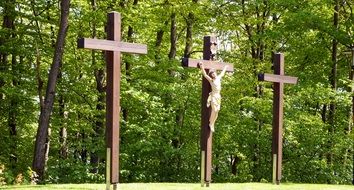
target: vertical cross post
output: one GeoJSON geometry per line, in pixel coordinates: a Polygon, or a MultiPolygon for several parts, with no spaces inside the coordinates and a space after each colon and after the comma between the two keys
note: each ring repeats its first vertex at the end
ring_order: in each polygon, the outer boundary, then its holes
{"type": "MultiPolygon", "coordinates": [[[[211,87],[209,81],[202,76],[202,86],[201,109],[201,134],[200,138],[201,154],[201,182],[203,187],[205,182],[207,187],[211,184],[212,167],[212,133],[209,126],[209,121],[211,110],[212,109],[207,107],[207,101],[209,94],[211,91],[211,87]]],[[[182,63],[184,67],[190,67],[199,68],[198,63],[202,62],[207,73],[209,69],[222,70],[228,64],[227,72],[233,72],[233,65],[229,63],[221,63],[214,60],[217,42],[216,36],[204,36],[203,55],[203,60],[183,58],[182,63]]]]}
{"type": "Polygon", "coordinates": [[[272,147],[273,169],[273,183],[280,184],[281,179],[282,159],[282,145],[283,123],[283,99],[284,83],[295,84],[297,83],[297,77],[284,76],[284,55],[281,53],[276,53],[273,58],[274,75],[270,74],[259,74],[258,79],[261,81],[268,81],[273,82],[274,87],[273,88],[274,92],[273,93],[273,119],[272,142],[272,147]]]}
{"type": "MultiPolygon", "coordinates": [[[[206,186],[209,186],[211,181],[212,158],[212,133],[209,126],[209,120],[211,111],[211,107],[207,107],[207,101],[209,94],[211,91],[211,87],[208,80],[204,77],[202,77],[202,87],[201,110],[201,135],[200,139],[201,149],[202,155],[204,152],[204,180],[206,184],[206,186]]],[[[204,38],[203,51],[203,60],[212,60],[212,51],[211,49],[214,44],[216,44],[216,37],[214,36],[205,36],[204,38]]],[[[208,69],[205,71],[207,72],[210,70],[208,69]]]]}
{"type": "MultiPolygon", "coordinates": [[[[283,129],[282,131],[283,125],[283,95],[284,85],[281,81],[280,83],[274,83],[273,86],[274,84],[273,91],[274,89],[273,98],[273,126],[272,137],[273,135],[272,150],[273,158],[275,158],[276,178],[276,183],[279,184],[281,179],[282,157],[282,139],[283,129]]],[[[284,58],[283,54],[276,54],[274,58],[274,74],[279,75],[284,75],[284,58]]]]}
{"type": "MultiPolygon", "coordinates": [[[[120,51],[106,51],[106,61],[107,79],[106,102],[106,140],[107,148],[109,148],[111,153],[110,156],[110,180],[112,184],[119,183],[119,144],[120,110],[120,51]]],[[[116,14],[108,14],[107,29],[107,40],[117,41],[120,42],[121,30],[121,22],[120,14],[116,14]]]]}
{"type": "Polygon", "coordinates": [[[119,144],[120,114],[120,66],[121,52],[130,53],[143,54],[147,54],[147,46],[143,44],[121,42],[121,17],[119,13],[115,12],[111,12],[106,16],[108,17],[107,24],[107,40],[94,39],[82,38],[78,40],[78,47],[81,48],[101,50],[105,50],[107,77],[106,104],[106,144],[107,148],[106,169],[106,176],[107,190],[112,183],[115,190],[119,181],[119,144]]]}

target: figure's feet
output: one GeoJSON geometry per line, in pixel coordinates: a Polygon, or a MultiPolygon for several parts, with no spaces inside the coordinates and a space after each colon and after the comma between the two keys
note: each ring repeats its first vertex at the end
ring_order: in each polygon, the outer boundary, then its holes
{"type": "Polygon", "coordinates": [[[214,125],[210,125],[210,128],[211,132],[214,132],[214,125]]]}

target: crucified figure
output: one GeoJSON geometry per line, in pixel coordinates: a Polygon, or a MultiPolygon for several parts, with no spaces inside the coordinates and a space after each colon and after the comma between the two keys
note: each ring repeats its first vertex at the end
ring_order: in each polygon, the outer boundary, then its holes
{"type": "Polygon", "coordinates": [[[211,132],[214,132],[214,126],[216,119],[217,119],[221,104],[221,97],[220,93],[221,89],[221,79],[225,74],[226,70],[228,66],[227,65],[223,68],[222,72],[218,75],[214,69],[210,69],[209,73],[207,74],[204,68],[203,63],[199,62],[198,64],[201,70],[203,75],[209,82],[211,86],[212,91],[209,94],[207,102],[207,107],[211,107],[211,112],[209,120],[209,125],[211,132]]]}

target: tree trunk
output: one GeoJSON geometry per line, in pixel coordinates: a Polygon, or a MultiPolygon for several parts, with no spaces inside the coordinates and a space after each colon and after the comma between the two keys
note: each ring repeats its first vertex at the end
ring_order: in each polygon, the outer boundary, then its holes
{"type": "MultiPolygon", "coordinates": [[[[259,22],[255,23],[245,23],[245,33],[247,34],[248,40],[251,45],[250,50],[253,61],[253,74],[257,77],[259,70],[259,63],[265,60],[264,52],[266,47],[265,47],[263,38],[255,37],[258,36],[262,36],[264,32],[266,26],[269,21],[268,19],[270,15],[270,8],[268,5],[267,1],[262,1],[263,5],[256,5],[254,15],[250,15],[248,8],[247,1],[243,0],[241,1],[242,9],[242,13],[245,18],[252,16],[256,17],[259,22]]],[[[261,119],[256,117],[254,120],[256,126],[254,130],[256,131],[255,138],[255,142],[253,146],[253,154],[252,158],[253,164],[252,172],[254,177],[253,178],[254,181],[258,181],[262,178],[262,174],[258,171],[261,164],[261,158],[263,157],[261,149],[260,141],[261,137],[261,132],[265,122],[261,119]]],[[[254,88],[254,97],[259,98],[263,97],[263,88],[262,84],[257,84],[254,88]]],[[[273,19],[276,23],[276,17],[273,17],[273,19]]]]}
{"type": "MultiPolygon", "coordinates": [[[[103,84],[103,80],[102,82],[98,83],[96,83],[96,90],[97,88],[99,94],[97,100],[96,109],[98,113],[95,118],[95,124],[93,128],[94,131],[91,137],[92,139],[92,143],[96,146],[94,147],[98,147],[99,138],[105,137],[104,136],[104,116],[102,112],[105,108],[104,104],[105,102],[105,96],[103,84]]],[[[97,151],[90,151],[90,157],[91,173],[98,173],[98,168],[100,160],[97,151]]],[[[97,72],[96,76],[96,80],[100,78],[104,79],[104,72],[105,71],[101,70],[97,72]]]]}
{"type": "MultiPolygon", "coordinates": [[[[187,102],[179,102],[178,105],[176,112],[175,120],[176,124],[176,128],[174,130],[174,136],[172,140],[172,144],[175,149],[181,148],[180,147],[182,143],[181,140],[181,129],[183,126],[186,107],[187,102]]],[[[186,42],[184,50],[184,56],[185,58],[189,58],[192,51],[193,39],[193,26],[195,21],[195,17],[193,12],[189,12],[187,17],[186,20],[186,42]]],[[[176,54],[176,53],[172,51],[176,51],[176,31],[175,14],[173,13],[171,17],[171,47],[169,56],[170,60],[176,58],[171,56],[176,54]]],[[[181,160],[180,156],[182,155],[178,154],[177,155],[177,160],[179,161],[181,160]]],[[[180,167],[181,162],[178,162],[177,167],[179,171],[180,167]]],[[[194,4],[198,2],[198,0],[193,0],[194,4]]],[[[182,77],[182,81],[186,79],[182,77]]]]}
{"type": "MultiPolygon", "coordinates": [[[[156,36],[155,49],[159,49],[161,48],[164,32],[164,31],[165,30],[161,29],[157,31],[156,36]]],[[[167,21],[163,24],[167,25],[168,23],[167,21]]]]}
{"type": "Polygon", "coordinates": [[[82,148],[81,146],[80,154],[81,162],[84,163],[85,166],[87,162],[87,158],[88,154],[86,142],[85,142],[87,137],[85,131],[83,130],[81,130],[79,138],[80,141],[81,139],[82,148]]]}
{"type": "MultiPolygon", "coordinates": [[[[126,79],[128,83],[131,81],[131,64],[128,59],[126,59],[124,60],[125,64],[125,69],[126,79]]],[[[133,26],[129,26],[128,28],[128,32],[127,41],[129,42],[133,42],[133,39],[132,39],[134,31],[132,27],[133,26]]],[[[122,109],[123,120],[126,122],[128,121],[128,115],[129,111],[127,107],[123,108],[122,109]]],[[[133,2],[133,6],[136,6],[138,4],[138,0],[134,0],[133,2]]]]}
{"type": "Polygon", "coordinates": [[[170,50],[168,58],[171,60],[175,58],[177,49],[176,45],[177,39],[177,34],[176,17],[176,13],[172,13],[170,18],[171,20],[170,37],[170,50]]]}
{"type": "MultiPolygon", "coordinates": [[[[171,25],[170,26],[170,48],[169,52],[168,57],[171,61],[175,59],[177,49],[176,45],[177,37],[176,14],[175,11],[174,13],[173,11],[170,16],[171,25]]],[[[160,160],[159,166],[160,168],[160,172],[161,176],[159,180],[162,181],[169,181],[171,175],[171,171],[175,171],[175,163],[177,163],[176,159],[172,158],[171,158],[167,160],[160,160]],[[167,166],[168,165],[171,167],[166,168],[167,166]]],[[[171,146],[175,147],[178,146],[179,142],[178,138],[167,136],[164,135],[163,137],[166,141],[170,141],[171,142],[171,146]]],[[[170,107],[173,100],[171,95],[172,94],[168,93],[164,95],[164,103],[165,107],[170,107]]],[[[174,72],[171,68],[168,71],[169,76],[172,77],[174,76],[174,72]]],[[[179,175],[177,174],[175,173],[175,175],[179,175]]]]}
{"type": "Polygon", "coordinates": [[[321,118],[324,124],[325,122],[326,124],[327,118],[327,104],[324,104],[322,108],[321,114],[321,118]]]}
{"type": "Polygon", "coordinates": [[[233,175],[237,175],[237,166],[240,161],[240,159],[236,154],[235,156],[231,155],[231,172],[233,175]]]}
{"type": "MultiPolygon", "coordinates": [[[[334,102],[331,102],[329,106],[329,114],[328,118],[329,126],[328,132],[329,136],[329,146],[327,158],[327,162],[331,165],[333,161],[333,157],[332,148],[333,147],[332,136],[334,132],[335,118],[335,114],[336,106],[334,102]]],[[[337,88],[337,56],[338,42],[335,38],[332,41],[332,68],[331,73],[329,78],[331,83],[332,90],[335,92],[337,88]]],[[[338,30],[339,25],[338,20],[339,22],[339,0],[334,0],[335,6],[334,4],[334,9],[333,22],[335,29],[338,30]]]]}
{"type": "MultiPolygon", "coordinates": [[[[184,50],[184,58],[189,58],[192,51],[193,39],[193,28],[195,20],[195,16],[193,12],[189,12],[187,17],[186,20],[186,29],[187,27],[186,34],[186,42],[184,50]]],[[[187,102],[182,102],[178,103],[180,104],[176,112],[176,125],[181,128],[183,126],[184,118],[185,111],[186,107],[183,103],[187,104],[187,102]]],[[[172,34],[171,37],[171,46],[174,45],[176,45],[176,42],[172,42],[172,34]]],[[[175,148],[179,147],[180,141],[179,143],[179,139],[177,144],[176,142],[175,148]]],[[[193,4],[199,3],[198,2],[198,0],[193,0],[193,4]]],[[[173,29],[171,27],[171,35],[172,33],[173,29]]],[[[176,130],[179,131],[181,130],[176,130]]]]}
{"type": "Polygon", "coordinates": [[[60,141],[60,148],[59,157],[62,159],[66,159],[68,155],[67,137],[67,127],[66,129],[67,122],[66,124],[67,115],[65,112],[65,104],[64,99],[62,95],[59,95],[58,101],[59,105],[59,116],[62,121],[60,122],[61,124],[59,135],[60,141]]]}
{"type": "Polygon", "coordinates": [[[39,126],[37,132],[34,152],[33,167],[32,165],[34,171],[37,172],[38,178],[40,181],[44,180],[46,161],[46,155],[49,149],[48,136],[49,138],[48,132],[50,116],[52,111],[54,101],[55,93],[55,89],[62,59],[64,48],[64,44],[68,27],[68,18],[69,14],[70,0],[61,0],[61,14],[60,23],[55,49],[53,61],[51,67],[48,78],[45,98],[43,104],[41,108],[39,120],[39,126]]]}
{"type": "MultiPolygon", "coordinates": [[[[12,170],[16,169],[17,161],[17,113],[18,101],[16,95],[11,97],[10,98],[10,106],[9,113],[8,124],[10,131],[10,135],[11,143],[10,148],[11,146],[10,153],[11,151],[10,159],[10,163],[12,170]]],[[[19,72],[19,65],[17,64],[16,55],[12,54],[12,79],[13,77],[12,82],[13,88],[17,88],[17,87],[19,83],[17,79],[19,75],[18,70],[19,72]]]]}
{"type": "MultiPolygon", "coordinates": [[[[99,142],[98,138],[104,136],[103,132],[104,126],[104,120],[103,122],[104,115],[102,115],[102,111],[104,108],[104,103],[105,105],[104,98],[105,98],[104,93],[105,93],[104,86],[104,76],[105,74],[103,69],[95,69],[94,74],[96,82],[96,89],[98,92],[98,96],[96,105],[96,109],[98,114],[95,117],[95,122],[93,128],[93,132],[91,135],[92,142],[95,148],[96,147],[98,146],[97,142],[99,142]]],[[[91,168],[90,172],[93,173],[98,173],[98,167],[100,159],[97,153],[97,151],[90,151],[90,164],[91,168]]],[[[93,28],[92,34],[92,38],[97,38],[96,20],[93,20],[92,26],[93,28]]],[[[94,67],[96,64],[96,53],[94,50],[91,52],[92,64],[94,67]]],[[[92,11],[96,12],[97,8],[96,0],[91,0],[92,11]]]]}
{"type": "MultiPolygon", "coordinates": [[[[350,74],[349,79],[352,83],[353,82],[354,76],[354,47],[353,45],[351,52],[352,55],[351,56],[350,74]]],[[[351,118],[350,123],[348,127],[348,134],[351,133],[354,122],[354,96],[352,96],[352,101],[351,110],[351,114],[350,112],[351,118]]],[[[354,87],[352,85],[350,91],[353,95],[354,91],[354,87]]]]}
{"type": "MultiPolygon", "coordinates": [[[[16,95],[8,97],[10,100],[10,104],[8,112],[8,123],[10,142],[10,150],[11,154],[9,156],[10,167],[12,170],[16,169],[17,161],[17,150],[16,152],[17,146],[17,110],[18,104],[16,95]]],[[[2,27],[9,31],[9,32],[4,35],[0,37],[0,45],[5,44],[7,40],[16,39],[15,28],[15,22],[16,14],[15,10],[16,2],[15,0],[8,0],[4,2],[3,20],[2,27]]],[[[12,52],[11,60],[12,82],[12,87],[17,89],[18,83],[18,79],[17,81],[18,73],[18,64],[16,58],[18,57],[12,52]]],[[[8,64],[9,52],[3,51],[5,52],[0,52],[0,73],[4,73],[9,72],[9,66],[8,64]]],[[[0,88],[2,88],[6,83],[4,78],[0,77],[0,88]]],[[[1,92],[0,94],[0,100],[5,98],[1,92]]]]}
{"type": "MultiPolygon", "coordinates": [[[[63,95],[60,93],[64,93],[63,92],[59,92],[58,98],[59,112],[60,125],[59,138],[60,145],[59,156],[62,159],[66,159],[67,157],[68,152],[67,141],[67,136],[66,121],[67,117],[65,111],[65,103],[63,95]]],[[[58,83],[61,83],[62,78],[62,74],[61,70],[59,70],[58,79],[58,83]]],[[[61,68],[61,65],[60,66],[61,68]]]]}
{"type": "MultiPolygon", "coordinates": [[[[187,17],[186,20],[186,26],[187,30],[186,31],[186,43],[184,51],[184,56],[185,58],[189,58],[192,51],[193,40],[192,36],[193,38],[193,28],[195,21],[195,16],[193,12],[190,12],[187,17]]],[[[193,0],[193,3],[198,3],[198,0],[193,0]]]]}
{"type": "MultiPolygon", "coordinates": [[[[0,36],[0,45],[5,44],[7,40],[11,38],[13,34],[15,28],[14,24],[15,16],[15,9],[16,1],[14,0],[5,0],[4,4],[3,15],[3,20],[2,27],[8,29],[8,31],[13,31],[9,33],[1,34],[4,36],[0,36]]],[[[8,52],[1,52],[0,50],[0,71],[6,71],[8,59],[7,60],[8,54],[8,52]]],[[[4,84],[4,80],[0,78],[0,89],[4,84]]]]}
{"type": "MultiPolygon", "coordinates": [[[[350,134],[352,130],[352,127],[354,123],[354,96],[352,96],[351,99],[352,99],[352,103],[349,114],[349,122],[347,130],[347,134],[350,134]]],[[[349,76],[349,81],[353,82],[354,76],[354,45],[351,50],[351,60],[349,76]]],[[[348,92],[349,92],[353,94],[354,92],[354,86],[353,88],[352,84],[348,90],[348,92]]]]}
{"type": "MultiPolygon", "coordinates": [[[[161,61],[160,51],[163,39],[164,34],[164,30],[163,29],[159,29],[156,34],[155,49],[154,47],[155,53],[154,51],[155,55],[155,59],[157,64],[159,64],[161,61]]],[[[167,21],[165,21],[164,24],[164,26],[167,26],[169,22],[167,21]]]]}
{"type": "MultiPolygon", "coordinates": [[[[352,104],[351,109],[349,115],[350,115],[349,118],[350,119],[349,124],[347,130],[347,134],[350,135],[351,135],[352,129],[352,127],[354,123],[354,96],[352,96],[352,104]]],[[[354,76],[354,46],[352,46],[351,55],[350,73],[349,79],[352,83],[353,82],[354,76]]],[[[353,146],[350,146],[348,150],[349,155],[352,155],[352,183],[354,186],[354,161],[353,146]]],[[[351,86],[350,91],[353,95],[354,92],[354,90],[353,86],[351,86]]]]}

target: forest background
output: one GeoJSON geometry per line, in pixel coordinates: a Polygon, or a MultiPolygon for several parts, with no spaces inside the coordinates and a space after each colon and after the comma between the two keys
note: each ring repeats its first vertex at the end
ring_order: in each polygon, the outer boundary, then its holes
{"type": "Polygon", "coordinates": [[[272,83],[257,82],[257,74],[261,72],[272,73],[272,52],[283,52],[285,56],[285,74],[299,77],[298,85],[285,85],[283,161],[283,182],[353,184],[353,68],[352,57],[345,52],[354,47],[354,2],[349,0],[163,0],[1,0],[0,8],[0,184],[28,183],[37,178],[38,182],[63,183],[103,182],[105,170],[105,64],[103,52],[77,49],[77,39],[81,37],[105,38],[106,12],[115,11],[122,13],[122,41],[148,44],[148,56],[122,55],[120,182],[195,182],[199,181],[200,149],[200,115],[201,73],[196,69],[183,68],[180,61],[182,57],[202,58],[203,36],[213,34],[217,35],[219,48],[217,59],[234,64],[235,72],[223,79],[222,106],[213,139],[213,181],[218,182],[262,182],[271,181],[272,83]]]}

